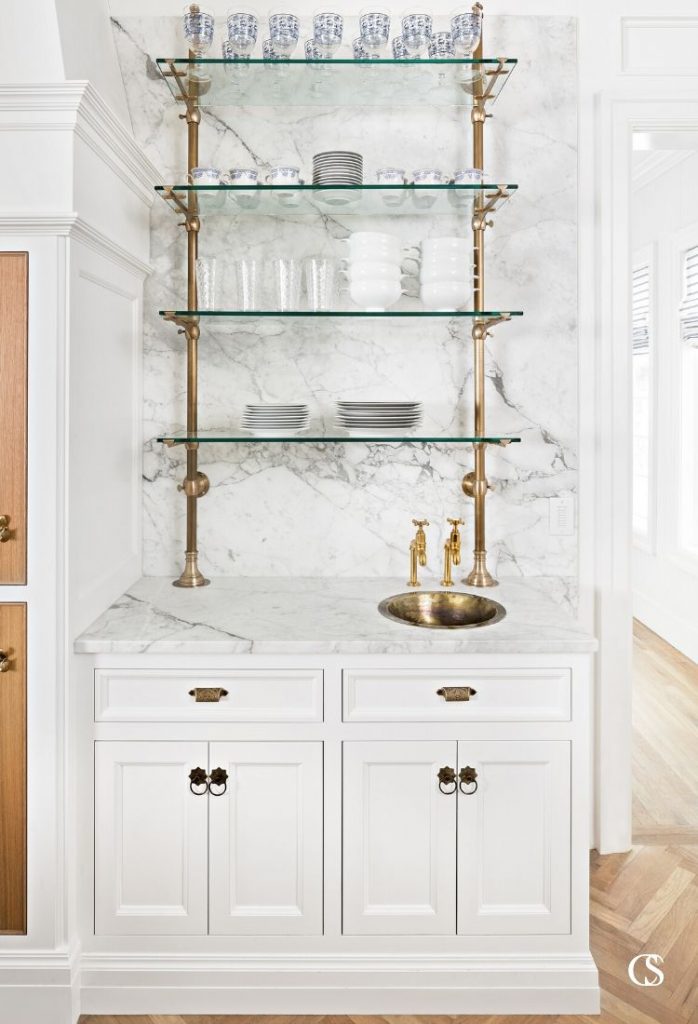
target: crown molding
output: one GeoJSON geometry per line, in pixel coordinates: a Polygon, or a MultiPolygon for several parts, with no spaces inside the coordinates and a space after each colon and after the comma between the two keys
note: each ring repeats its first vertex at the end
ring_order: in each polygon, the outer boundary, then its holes
{"type": "Polygon", "coordinates": [[[92,85],[87,80],[58,83],[0,84],[0,131],[72,131],[149,207],[154,198],[153,186],[163,182],[162,175],[144,154],[130,131],[92,85]]]}
{"type": "Polygon", "coordinates": [[[694,150],[652,150],[646,160],[643,160],[640,166],[636,168],[631,164],[631,185],[633,190],[641,189],[656,179],[667,174],[672,169],[696,154],[694,150]]]}
{"type": "Polygon", "coordinates": [[[129,272],[144,277],[151,273],[151,266],[135,256],[75,213],[48,212],[36,212],[18,213],[14,211],[8,212],[0,210],[0,235],[66,237],[85,245],[129,272]]]}

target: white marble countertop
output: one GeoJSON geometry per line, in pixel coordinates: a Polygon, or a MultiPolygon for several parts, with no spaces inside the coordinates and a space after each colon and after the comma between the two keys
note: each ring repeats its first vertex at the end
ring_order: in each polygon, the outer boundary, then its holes
{"type": "MultiPolygon", "coordinates": [[[[147,577],[140,579],[75,641],[76,653],[122,654],[149,653],[279,654],[284,653],[567,653],[595,651],[597,641],[582,630],[567,611],[560,580],[547,580],[541,577],[505,580],[493,591],[469,591],[491,597],[505,607],[507,614],[499,623],[481,628],[460,630],[436,630],[409,626],[386,619],[376,609],[381,599],[407,590],[404,579],[364,578],[218,578],[208,587],[196,590],[174,589],[169,578],[147,577]]],[[[422,579],[423,590],[439,588],[427,578],[422,579]]]]}

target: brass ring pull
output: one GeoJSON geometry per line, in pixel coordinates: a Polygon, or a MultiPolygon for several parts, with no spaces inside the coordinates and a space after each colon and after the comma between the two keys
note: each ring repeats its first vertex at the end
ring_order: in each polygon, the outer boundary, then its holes
{"type": "Polygon", "coordinates": [[[465,686],[461,687],[457,686],[452,687],[448,686],[443,686],[436,691],[437,695],[443,697],[446,702],[459,702],[468,701],[477,694],[477,690],[469,686],[465,686]]]}
{"type": "Polygon", "coordinates": [[[477,773],[476,769],[470,766],[466,766],[459,771],[459,781],[458,785],[461,793],[467,796],[472,795],[478,790],[477,773]],[[470,789],[464,789],[464,785],[474,787],[470,789]]]}
{"type": "Polygon", "coordinates": [[[457,786],[456,777],[456,773],[454,769],[448,766],[443,766],[438,773],[439,787],[440,791],[446,795],[451,795],[456,792],[457,786]],[[445,786],[449,786],[452,785],[453,789],[446,789],[445,786]]]}
{"type": "Polygon", "coordinates": [[[189,774],[190,786],[191,792],[197,796],[204,795],[208,788],[208,779],[205,769],[196,766],[189,774]],[[204,787],[199,792],[193,787],[198,786],[204,787]]]}
{"type": "Polygon", "coordinates": [[[217,797],[223,795],[227,789],[228,772],[224,769],[219,767],[213,770],[209,778],[208,788],[211,795],[217,797]],[[219,792],[214,792],[213,787],[222,787],[219,792]]]}
{"type": "Polygon", "coordinates": [[[11,531],[9,528],[9,523],[10,517],[6,515],[0,515],[0,542],[4,542],[11,538],[11,531]]]}
{"type": "Polygon", "coordinates": [[[197,702],[219,702],[222,697],[228,697],[228,690],[218,687],[200,687],[189,690],[189,695],[194,696],[197,702]]]}
{"type": "Polygon", "coordinates": [[[6,672],[11,668],[12,662],[7,652],[0,650],[0,673],[6,672]]]}

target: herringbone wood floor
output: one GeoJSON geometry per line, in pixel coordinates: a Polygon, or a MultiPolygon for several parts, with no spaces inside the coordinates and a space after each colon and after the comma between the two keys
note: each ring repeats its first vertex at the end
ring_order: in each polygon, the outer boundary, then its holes
{"type": "Polygon", "coordinates": [[[698,1024],[698,667],[637,623],[636,637],[634,736],[635,820],[635,846],[628,853],[604,856],[592,855],[591,909],[591,945],[601,975],[602,1011],[601,1016],[434,1016],[430,1017],[388,1016],[83,1016],[80,1024],[452,1024],[459,1021],[476,1024],[698,1024]],[[660,986],[639,988],[630,983],[627,973],[628,961],[639,952],[655,952],[664,957],[665,982],[660,986]]]}

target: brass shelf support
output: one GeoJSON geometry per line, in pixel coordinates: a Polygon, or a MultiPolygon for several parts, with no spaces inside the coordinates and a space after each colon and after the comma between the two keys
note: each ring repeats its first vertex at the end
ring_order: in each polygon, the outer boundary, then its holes
{"type": "MultiPolygon", "coordinates": [[[[209,489],[208,477],[198,469],[198,444],[186,443],[186,475],[178,489],[186,495],[186,538],[185,565],[180,577],[173,582],[174,586],[185,588],[201,587],[209,583],[198,568],[197,523],[197,502],[209,489]]],[[[180,318],[169,312],[165,318],[178,325],[186,337],[187,363],[187,400],[186,425],[188,437],[195,436],[198,429],[198,348],[200,328],[196,318],[180,318]]],[[[196,265],[200,224],[196,194],[189,192],[186,205],[173,193],[172,197],[185,215],[184,225],[187,230],[187,309],[197,309],[196,265]]],[[[188,145],[188,173],[199,163],[199,129],[201,117],[196,98],[188,94],[172,63],[170,68],[174,75],[186,106],[186,113],[179,115],[187,123],[188,145]]]]}

